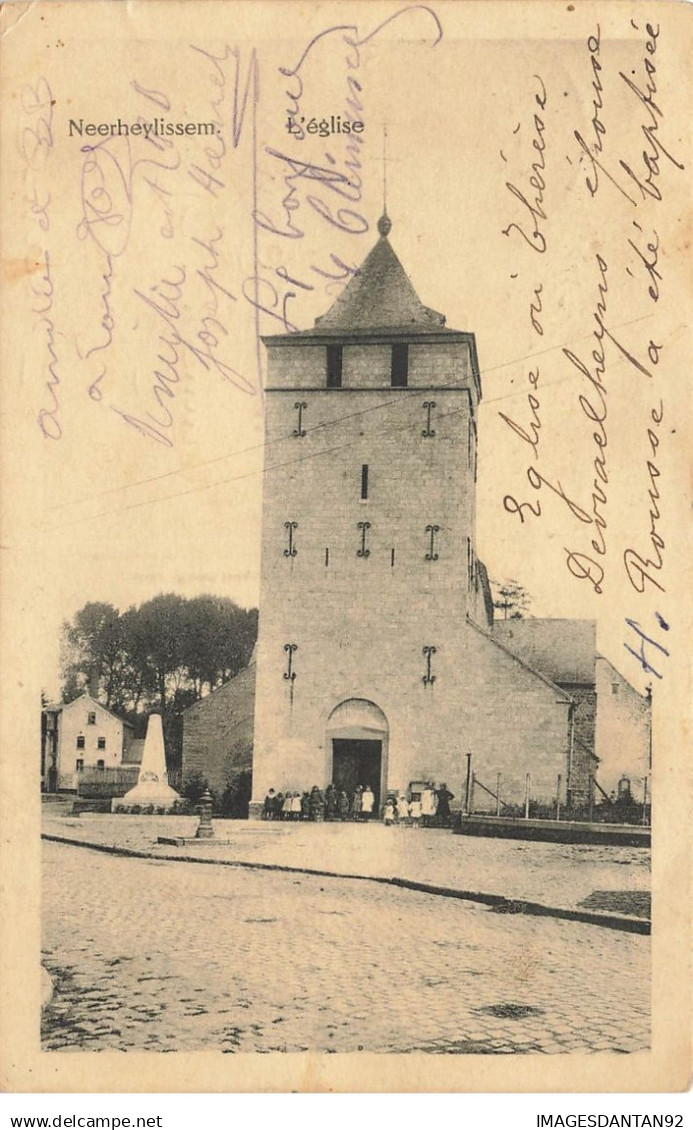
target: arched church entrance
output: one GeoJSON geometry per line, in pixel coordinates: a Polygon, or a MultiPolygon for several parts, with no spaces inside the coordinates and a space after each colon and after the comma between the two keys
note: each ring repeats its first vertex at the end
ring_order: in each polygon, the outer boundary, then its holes
{"type": "Polygon", "coordinates": [[[386,788],[389,726],[385,715],[379,707],[369,700],[355,698],[346,700],[337,706],[329,716],[326,729],[327,747],[331,754],[331,780],[339,790],[344,790],[351,800],[357,785],[370,785],[375,797],[374,813],[378,813],[381,801],[386,788]]]}

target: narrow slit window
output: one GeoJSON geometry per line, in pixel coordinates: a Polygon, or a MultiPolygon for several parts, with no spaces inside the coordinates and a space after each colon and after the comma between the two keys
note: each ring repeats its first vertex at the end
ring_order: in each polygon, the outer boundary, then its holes
{"type": "Polygon", "coordinates": [[[326,383],[328,388],[338,388],[342,387],[342,346],[338,345],[327,345],[327,379],[326,383]]]}
{"type": "Polygon", "coordinates": [[[361,499],[365,501],[368,497],[368,478],[369,468],[367,464],[363,464],[361,470],[361,499]]]}
{"type": "Polygon", "coordinates": [[[391,550],[391,567],[394,567],[395,563],[395,550],[394,546],[391,550]]]}
{"type": "Polygon", "coordinates": [[[329,547],[325,547],[325,567],[329,567],[329,547]]]}
{"type": "Polygon", "coordinates": [[[407,387],[408,383],[408,344],[396,344],[392,346],[391,367],[391,387],[407,387]]]}

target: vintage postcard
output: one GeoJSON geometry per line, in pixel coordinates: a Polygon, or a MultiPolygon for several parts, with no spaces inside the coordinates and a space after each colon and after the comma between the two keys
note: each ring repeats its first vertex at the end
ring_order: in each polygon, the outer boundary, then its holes
{"type": "Polygon", "coordinates": [[[3,1087],[18,1091],[678,1091],[690,1080],[690,575],[689,560],[691,132],[691,6],[672,2],[256,2],[31,2],[2,4],[2,400],[4,893],[2,1019],[3,1087]]]}

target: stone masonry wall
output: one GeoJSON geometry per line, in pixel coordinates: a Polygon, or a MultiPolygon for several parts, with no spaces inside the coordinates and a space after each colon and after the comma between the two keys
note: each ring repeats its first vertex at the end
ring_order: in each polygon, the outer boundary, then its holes
{"type": "Polygon", "coordinates": [[[252,768],[253,726],[256,669],[254,664],[239,673],[236,677],[188,709],[184,715],[183,738],[183,781],[197,773],[205,777],[213,791],[222,794],[232,774],[252,768]]]}
{"type": "Polygon", "coordinates": [[[594,686],[577,685],[563,683],[562,687],[573,699],[576,704],[573,717],[574,733],[574,743],[570,781],[572,803],[577,806],[588,804],[590,793],[594,796],[594,787],[590,785],[590,777],[596,774],[598,762],[589,755],[595,751],[595,735],[597,704],[597,694],[594,686]]]}

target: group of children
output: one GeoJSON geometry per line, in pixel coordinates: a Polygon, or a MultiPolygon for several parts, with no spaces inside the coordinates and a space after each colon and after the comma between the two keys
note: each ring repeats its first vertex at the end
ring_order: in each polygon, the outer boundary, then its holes
{"type": "MultiPolygon", "coordinates": [[[[310,791],[291,791],[275,793],[274,789],[269,789],[264,803],[263,818],[267,820],[297,821],[301,820],[322,821],[370,820],[374,816],[375,797],[370,785],[358,785],[350,799],[347,792],[330,783],[323,793],[316,784],[310,791]]],[[[408,795],[406,790],[396,793],[389,792],[382,808],[382,818],[385,825],[390,826],[396,823],[403,826],[426,827],[436,824],[445,827],[450,825],[450,800],[454,798],[444,783],[437,787],[430,781],[419,791],[408,795]]]]}
{"type": "Polygon", "coordinates": [[[363,820],[370,819],[373,813],[375,798],[372,790],[369,785],[357,787],[351,799],[344,790],[338,790],[334,784],[329,784],[324,792],[315,785],[310,791],[278,793],[273,789],[269,790],[264,800],[263,818],[269,820],[287,820],[291,821],[304,820],[320,821],[327,820],[363,820]]]}
{"type": "Polygon", "coordinates": [[[443,782],[437,789],[433,782],[429,782],[421,790],[416,792],[409,798],[405,792],[388,794],[383,811],[383,821],[387,827],[394,824],[409,825],[416,828],[436,825],[449,827],[451,818],[450,801],[455,797],[443,782]]]}

